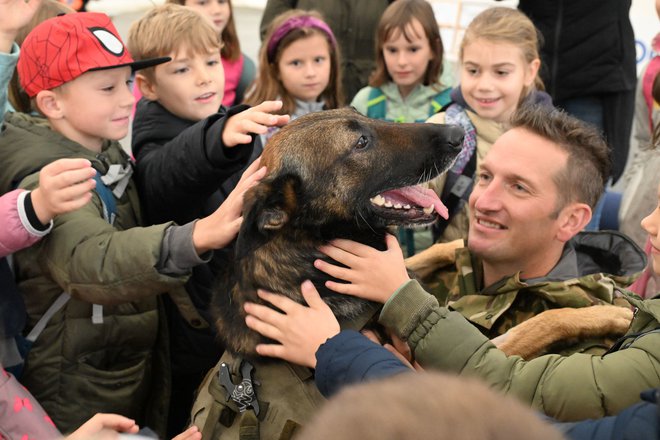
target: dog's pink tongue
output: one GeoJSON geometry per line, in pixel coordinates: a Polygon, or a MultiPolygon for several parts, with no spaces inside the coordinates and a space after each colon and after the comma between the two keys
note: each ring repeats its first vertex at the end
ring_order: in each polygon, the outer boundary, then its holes
{"type": "Polygon", "coordinates": [[[433,205],[436,212],[445,219],[448,219],[448,210],[436,193],[433,190],[417,185],[388,191],[382,194],[382,196],[393,201],[398,201],[401,203],[409,203],[426,208],[433,205]]]}

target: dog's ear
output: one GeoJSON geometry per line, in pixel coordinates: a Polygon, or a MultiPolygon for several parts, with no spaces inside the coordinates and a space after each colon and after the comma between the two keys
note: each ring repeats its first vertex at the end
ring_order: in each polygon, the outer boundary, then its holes
{"type": "Polygon", "coordinates": [[[299,197],[300,180],[297,176],[289,175],[279,176],[269,181],[263,181],[246,193],[243,212],[243,221],[239,233],[236,245],[236,257],[241,258],[267,242],[275,233],[283,228],[292,219],[295,212],[298,207],[299,197]]]}

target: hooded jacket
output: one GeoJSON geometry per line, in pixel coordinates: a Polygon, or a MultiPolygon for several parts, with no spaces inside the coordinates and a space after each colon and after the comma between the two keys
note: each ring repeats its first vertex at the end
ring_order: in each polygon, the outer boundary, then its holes
{"type": "MultiPolygon", "coordinates": [[[[385,119],[393,121],[409,123],[419,121],[425,121],[429,116],[429,110],[431,106],[432,99],[444,89],[439,86],[426,86],[419,83],[404,99],[400,93],[398,87],[394,82],[389,82],[379,87],[386,99],[386,108],[385,119]]],[[[368,111],[369,98],[372,88],[368,86],[360,90],[353,99],[350,105],[363,115],[367,115],[368,111]]]]}
{"type": "MultiPolygon", "coordinates": [[[[170,248],[165,244],[175,228],[169,223],[143,228],[137,191],[131,178],[122,197],[116,198],[116,216],[113,226],[104,219],[101,199],[94,193],[92,201],[78,210],[56,217],[52,232],[37,245],[14,254],[15,274],[24,298],[28,316],[26,332],[30,330],[64,291],[72,297],[49,321],[29,352],[22,380],[63,432],[71,431],[97,412],[115,412],[131,417],[159,432],[163,431],[169,392],[169,366],[164,322],[159,311],[157,295],[164,292],[180,293],[189,271],[185,269],[171,271],[167,263],[172,253],[188,251],[194,253],[192,241],[176,243],[170,248]]],[[[59,158],[87,158],[103,175],[111,164],[129,165],[130,159],[117,142],[106,141],[99,155],[51,130],[46,120],[19,113],[6,114],[0,144],[0,160],[4,168],[0,178],[0,191],[4,192],[15,186],[32,189],[38,185],[38,171],[45,165],[59,158]]]]}

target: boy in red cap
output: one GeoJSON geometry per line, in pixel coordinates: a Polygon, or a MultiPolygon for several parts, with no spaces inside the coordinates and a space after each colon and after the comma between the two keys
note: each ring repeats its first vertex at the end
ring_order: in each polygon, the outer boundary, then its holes
{"type": "Polygon", "coordinates": [[[98,13],[77,13],[52,18],[38,25],[23,42],[17,67],[21,83],[45,119],[21,113],[7,114],[0,137],[0,161],[4,168],[0,178],[0,193],[17,186],[30,189],[37,186],[40,168],[56,159],[65,157],[89,159],[98,172],[92,203],[55,219],[52,233],[37,246],[14,254],[14,269],[27,309],[27,329],[31,343],[22,379],[62,432],[70,431],[98,412],[120,413],[163,435],[169,395],[169,361],[165,321],[158,294],[167,292],[185,311],[196,313],[183,287],[193,267],[210,259],[211,250],[224,247],[234,238],[240,225],[243,193],[266,173],[257,163],[248,168],[237,187],[219,209],[204,218],[179,226],[171,222],[144,228],[137,191],[132,178],[133,163],[117,141],[127,134],[133,96],[129,88],[132,71],[168,61],[167,57],[134,62],[107,15],[98,13]]]}

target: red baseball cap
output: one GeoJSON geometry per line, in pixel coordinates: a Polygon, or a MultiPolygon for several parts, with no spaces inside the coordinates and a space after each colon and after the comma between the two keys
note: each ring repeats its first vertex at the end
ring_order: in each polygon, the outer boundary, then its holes
{"type": "Polygon", "coordinates": [[[172,60],[168,57],[163,57],[134,61],[122,41],[110,18],[106,14],[91,12],[81,12],[62,15],[43,21],[30,32],[21,46],[17,67],[21,85],[30,97],[35,97],[39,91],[52,89],[72,80],[86,72],[126,66],[130,66],[133,71],[157,65],[172,60]]]}

